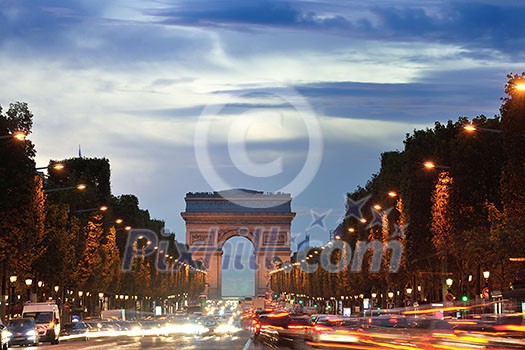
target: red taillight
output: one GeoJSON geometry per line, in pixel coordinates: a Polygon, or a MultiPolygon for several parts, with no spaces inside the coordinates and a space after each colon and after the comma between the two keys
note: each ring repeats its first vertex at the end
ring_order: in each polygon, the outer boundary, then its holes
{"type": "Polygon", "coordinates": [[[257,322],[256,324],[255,322],[255,328],[258,330],[262,329],[261,328],[261,324],[257,322]]]}

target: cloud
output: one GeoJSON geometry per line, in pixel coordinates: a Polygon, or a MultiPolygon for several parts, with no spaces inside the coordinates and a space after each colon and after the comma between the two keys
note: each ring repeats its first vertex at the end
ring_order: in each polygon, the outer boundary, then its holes
{"type": "Polygon", "coordinates": [[[348,2],[344,5],[323,2],[317,5],[307,1],[282,1],[272,0],[250,1],[233,1],[199,0],[197,1],[183,1],[174,6],[145,11],[163,24],[182,26],[217,27],[243,31],[260,31],[262,27],[313,31],[348,36],[355,38],[381,41],[422,42],[432,41],[436,43],[459,45],[468,48],[476,48],[493,49],[513,55],[523,52],[521,43],[525,42],[525,33],[518,30],[522,25],[522,19],[525,14],[525,4],[510,1],[504,2],[474,1],[439,1],[423,4],[413,1],[382,2],[381,6],[374,2],[367,6],[357,1],[348,2]]]}

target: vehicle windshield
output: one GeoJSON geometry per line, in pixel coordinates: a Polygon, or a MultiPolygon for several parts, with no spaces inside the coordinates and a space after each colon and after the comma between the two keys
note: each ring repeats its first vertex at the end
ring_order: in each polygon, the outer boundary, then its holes
{"type": "Polygon", "coordinates": [[[36,324],[44,323],[49,323],[53,321],[53,312],[25,312],[23,317],[30,317],[34,318],[36,324]]]}
{"type": "Polygon", "coordinates": [[[35,321],[32,319],[13,319],[15,320],[11,320],[8,324],[8,328],[10,329],[23,328],[33,328],[35,324],[35,321]]]}

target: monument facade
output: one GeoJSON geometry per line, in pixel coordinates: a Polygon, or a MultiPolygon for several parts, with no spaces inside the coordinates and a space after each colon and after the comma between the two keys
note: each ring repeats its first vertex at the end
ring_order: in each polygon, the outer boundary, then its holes
{"type": "Polygon", "coordinates": [[[213,192],[187,193],[185,198],[186,204],[186,210],[181,214],[186,223],[186,240],[194,261],[200,261],[207,271],[206,295],[210,298],[222,298],[222,249],[226,241],[233,237],[245,237],[253,244],[255,257],[255,295],[265,294],[268,288],[269,272],[278,265],[290,260],[290,241],[291,223],[295,216],[291,209],[291,194],[279,193],[266,193],[258,191],[237,189],[213,192]]]}

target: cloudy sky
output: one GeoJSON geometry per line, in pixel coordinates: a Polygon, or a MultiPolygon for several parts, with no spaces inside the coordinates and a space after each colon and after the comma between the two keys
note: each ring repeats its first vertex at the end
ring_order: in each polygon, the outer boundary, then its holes
{"type": "Polygon", "coordinates": [[[294,195],[293,208],[298,214],[293,227],[294,234],[310,230],[313,240],[326,241],[329,230],[335,228],[344,206],[343,194],[363,185],[378,168],[380,152],[401,149],[405,133],[432,125],[434,121],[497,114],[507,73],[524,71],[525,3],[519,0],[377,0],[373,1],[297,0],[152,0],[0,0],[0,104],[4,107],[15,100],[28,102],[36,117],[32,139],[36,145],[38,166],[46,165],[49,160],[77,156],[80,143],[84,157],[109,157],[112,169],[112,189],[115,194],[132,193],[138,196],[142,207],[149,209],[152,216],[166,221],[168,227],[184,241],[184,223],[180,216],[186,192],[246,188],[268,191],[289,191],[294,195]],[[311,226],[313,213],[326,214],[324,225],[311,226]]]}

